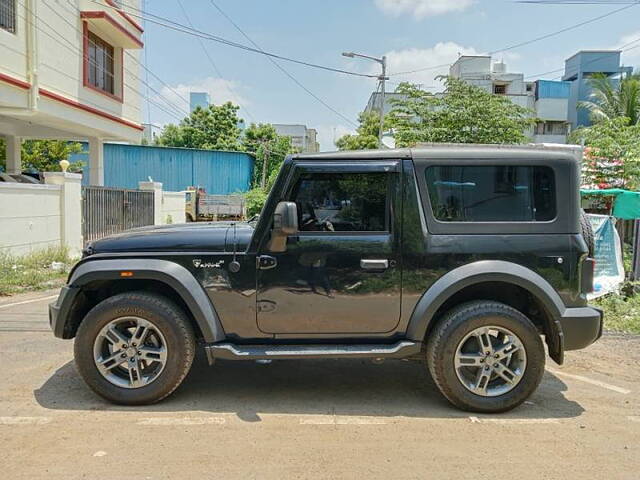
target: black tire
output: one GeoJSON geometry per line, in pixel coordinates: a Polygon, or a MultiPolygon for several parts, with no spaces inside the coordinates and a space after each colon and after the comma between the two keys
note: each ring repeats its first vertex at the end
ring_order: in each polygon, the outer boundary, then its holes
{"type": "Polygon", "coordinates": [[[594,257],[595,251],[595,239],[593,229],[589,220],[584,210],[580,210],[580,219],[581,233],[587,245],[588,249],[589,257],[594,257]]]}
{"type": "Polygon", "coordinates": [[[89,387],[97,394],[114,403],[126,405],[143,405],[158,402],[172,393],[182,382],[190,370],[195,354],[195,339],[193,329],[184,312],[172,302],[164,297],[146,292],[128,292],[109,297],[94,307],[83,320],[78,330],[74,346],[75,363],[80,374],[89,387]],[[127,388],[116,385],[107,380],[99,371],[94,360],[94,343],[100,331],[113,320],[129,316],[134,316],[150,322],[163,335],[167,349],[167,356],[164,368],[151,383],[137,388],[127,388]]]}
{"type": "Polygon", "coordinates": [[[431,332],[427,345],[427,362],[432,378],[443,395],[454,405],[463,410],[482,413],[494,413],[507,411],[521,404],[536,390],[543,376],[545,364],[545,353],[541,338],[536,328],[526,316],[508,305],[492,301],[476,301],[460,305],[446,313],[431,332]],[[466,388],[458,377],[454,363],[455,354],[459,344],[471,331],[483,326],[493,326],[505,328],[514,333],[521,341],[526,353],[526,365],[522,377],[512,390],[498,396],[484,396],[474,393],[466,388]]]}

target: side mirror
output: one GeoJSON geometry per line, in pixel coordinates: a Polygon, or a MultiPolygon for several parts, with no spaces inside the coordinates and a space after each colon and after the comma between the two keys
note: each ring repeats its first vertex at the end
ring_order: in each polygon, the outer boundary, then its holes
{"type": "Polygon", "coordinates": [[[273,228],[271,232],[271,238],[269,244],[269,250],[273,252],[282,252],[286,251],[286,244],[287,236],[296,234],[298,231],[298,222],[297,207],[294,202],[283,202],[278,203],[275,209],[273,221],[273,228]]]}

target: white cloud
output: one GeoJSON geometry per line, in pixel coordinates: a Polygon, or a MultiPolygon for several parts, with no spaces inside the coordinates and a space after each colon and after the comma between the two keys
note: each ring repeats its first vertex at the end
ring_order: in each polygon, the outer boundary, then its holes
{"type": "Polygon", "coordinates": [[[441,42],[430,48],[412,48],[401,50],[394,50],[386,53],[389,73],[393,82],[408,81],[414,83],[422,84],[425,89],[433,90],[428,87],[440,87],[440,83],[435,78],[441,75],[447,75],[449,71],[449,65],[455,62],[459,55],[479,55],[478,51],[472,47],[466,47],[453,42],[441,42]],[[422,71],[404,75],[394,76],[395,73],[412,71],[421,70],[422,71]]]}
{"type": "MultiPolygon", "coordinates": [[[[435,46],[428,48],[411,48],[400,50],[394,50],[386,53],[388,69],[391,82],[401,82],[405,81],[422,85],[423,89],[431,91],[438,91],[443,84],[436,78],[440,76],[448,75],[450,66],[462,55],[482,55],[484,54],[473,47],[460,45],[454,42],[438,42],[435,46]],[[401,75],[394,75],[403,72],[414,72],[401,75]]],[[[509,68],[509,62],[516,62],[522,57],[514,52],[507,52],[495,56],[491,61],[495,62],[501,61],[507,62],[509,68]]],[[[379,74],[379,67],[374,66],[366,73],[379,74]]],[[[396,87],[395,83],[391,83],[390,91],[396,87]]]]}
{"type": "Polygon", "coordinates": [[[613,48],[616,49],[630,50],[622,52],[623,60],[626,61],[632,61],[637,62],[640,58],[640,36],[640,30],[622,36],[618,42],[613,48]],[[639,41],[635,43],[631,43],[635,41],[639,41]]]}
{"type": "MultiPolygon", "coordinates": [[[[243,87],[239,84],[229,80],[213,77],[212,76],[186,84],[171,85],[171,88],[164,86],[160,89],[161,96],[169,102],[178,107],[182,111],[189,112],[189,105],[188,103],[190,92],[205,92],[209,93],[210,101],[215,104],[219,104],[230,101],[238,105],[245,106],[249,104],[248,100],[242,96],[239,92],[243,87]]],[[[162,105],[165,109],[169,109],[164,100],[156,96],[153,100],[162,105]]],[[[176,108],[170,108],[172,111],[176,108]]]]}
{"type": "Polygon", "coordinates": [[[320,144],[320,151],[333,151],[337,149],[334,142],[345,134],[354,134],[356,130],[341,124],[331,125],[323,124],[325,125],[319,125],[315,127],[318,134],[318,141],[320,144]]]}
{"type": "Polygon", "coordinates": [[[385,13],[396,17],[405,14],[413,15],[417,19],[421,19],[428,16],[433,16],[458,11],[463,11],[470,7],[476,0],[375,0],[375,5],[385,13]]]}

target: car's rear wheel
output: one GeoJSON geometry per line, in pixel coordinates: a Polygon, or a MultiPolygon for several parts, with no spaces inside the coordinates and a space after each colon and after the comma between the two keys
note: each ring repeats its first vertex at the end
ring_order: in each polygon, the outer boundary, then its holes
{"type": "Polygon", "coordinates": [[[192,328],[183,311],[166,298],[145,292],[131,292],[113,296],[96,305],[87,315],[79,327],[75,343],[75,358],[77,367],[81,375],[90,388],[103,397],[115,403],[133,405],[154,403],[171,394],[180,384],[189,371],[194,358],[195,342],[192,328]]]}
{"type": "Polygon", "coordinates": [[[521,404],[533,393],[541,381],[544,370],[545,356],[543,345],[537,329],[525,315],[505,304],[489,301],[475,301],[458,306],[445,314],[431,333],[427,346],[427,361],[433,379],[442,393],[451,403],[464,410],[489,413],[509,410],[521,404]]]}

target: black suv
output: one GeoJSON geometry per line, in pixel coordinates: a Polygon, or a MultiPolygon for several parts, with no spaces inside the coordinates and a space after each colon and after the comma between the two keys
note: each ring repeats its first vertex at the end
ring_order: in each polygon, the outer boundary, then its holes
{"type": "Polygon", "coordinates": [[[50,306],[50,323],[57,338],[75,339],[75,359],[81,375],[93,390],[116,404],[146,404],[163,399],[178,387],[191,368],[197,345],[202,345],[211,364],[217,359],[242,360],[367,357],[377,359],[419,356],[425,359],[435,383],[446,398],[459,408],[480,412],[506,411],[520,404],[537,388],[545,368],[544,338],[551,358],[561,364],[565,350],[585,348],[602,334],[602,312],[587,306],[586,297],[593,284],[592,234],[582,219],[579,197],[580,163],[571,148],[436,145],[418,149],[295,155],[286,159],[260,217],[246,223],[203,223],[138,229],[93,242],[72,272],[56,303],[50,306]]]}

